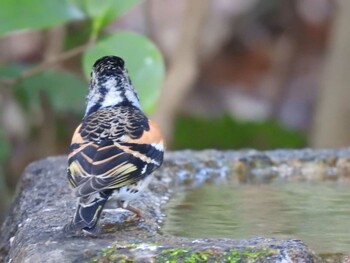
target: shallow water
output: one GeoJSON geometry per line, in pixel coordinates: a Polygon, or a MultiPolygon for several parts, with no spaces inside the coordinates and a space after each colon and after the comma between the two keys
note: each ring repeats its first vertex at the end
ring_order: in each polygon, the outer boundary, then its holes
{"type": "Polygon", "coordinates": [[[247,238],[257,236],[301,239],[315,251],[319,253],[349,253],[350,249],[350,184],[345,184],[324,182],[319,184],[296,183],[287,183],[264,185],[209,185],[179,193],[175,196],[166,208],[167,215],[163,229],[163,233],[194,238],[209,237],[247,238]]]}

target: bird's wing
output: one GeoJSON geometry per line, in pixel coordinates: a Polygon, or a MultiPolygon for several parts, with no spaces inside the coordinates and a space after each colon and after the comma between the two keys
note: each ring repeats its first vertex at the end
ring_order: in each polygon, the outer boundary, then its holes
{"type": "Polygon", "coordinates": [[[79,179],[73,180],[73,185],[76,189],[76,196],[84,196],[92,194],[102,190],[118,188],[135,183],[150,173],[155,169],[161,165],[163,158],[163,141],[159,129],[154,122],[150,121],[141,113],[136,111],[128,110],[123,114],[119,111],[112,119],[105,116],[96,122],[96,118],[92,118],[84,123],[78,132],[85,141],[75,150],[74,159],[69,166],[72,167],[73,172],[80,174],[79,179]]]}
{"type": "Polygon", "coordinates": [[[88,178],[91,176],[91,167],[92,161],[95,155],[99,145],[92,141],[90,141],[82,137],[80,131],[82,125],[79,125],[76,129],[73,135],[72,142],[70,146],[68,158],[68,163],[67,176],[71,186],[75,188],[88,178]]]}

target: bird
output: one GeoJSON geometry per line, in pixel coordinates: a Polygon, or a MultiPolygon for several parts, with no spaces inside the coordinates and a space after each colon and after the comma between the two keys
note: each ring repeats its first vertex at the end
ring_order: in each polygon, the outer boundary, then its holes
{"type": "Polygon", "coordinates": [[[74,132],[69,150],[67,175],[69,183],[78,201],[75,213],[71,221],[64,226],[64,231],[69,233],[80,231],[87,235],[96,235],[99,231],[98,222],[105,204],[113,194],[117,200],[117,205],[132,212],[138,217],[142,217],[143,212],[139,209],[130,205],[129,202],[140,196],[141,192],[146,189],[152,178],[151,173],[162,165],[164,153],[164,140],[159,126],[145,115],[141,108],[139,98],[130,78],[123,59],[117,56],[110,55],[102,57],[93,64],[92,68],[85,113],[81,123],[74,132]]]}

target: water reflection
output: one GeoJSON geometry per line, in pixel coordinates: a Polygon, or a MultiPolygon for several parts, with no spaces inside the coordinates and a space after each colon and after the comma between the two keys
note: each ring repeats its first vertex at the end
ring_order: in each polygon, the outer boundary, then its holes
{"type": "Polygon", "coordinates": [[[328,183],[311,184],[301,183],[285,183],[272,185],[210,185],[180,193],[167,205],[167,218],[162,232],[174,235],[198,238],[203,237],[213,237],[246,238],[254,236],[261,236],[281,238],[294,238],[301,239],[317,252],[322,253],[349,252],[350,244],[350,184],[328,183]]]}

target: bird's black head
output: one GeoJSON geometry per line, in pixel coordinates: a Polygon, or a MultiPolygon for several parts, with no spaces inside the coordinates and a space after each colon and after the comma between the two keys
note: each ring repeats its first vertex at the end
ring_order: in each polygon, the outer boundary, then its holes
{"type": "Polygon", "coordinates": [[[122,74],[125,70],[124,65],[125,64],[123,59],[119,57],[115,56],[104,56],[96,61],[93,66],[93,71],[96,75],[100,75],[111,76],[118,74],[122,74]]]}
{"type": "Polygon", "coordinates": [[[86,116],[102,108],[106,107],[122,105],[128,105],[140,108],[139,100],[136,91],[131,82],[123,59],[116,56],[104,56],[95,62],[92,68],[90,85],[89,86],[89,92],[87,98],[87,106],[85,114],[86,116]]]}

